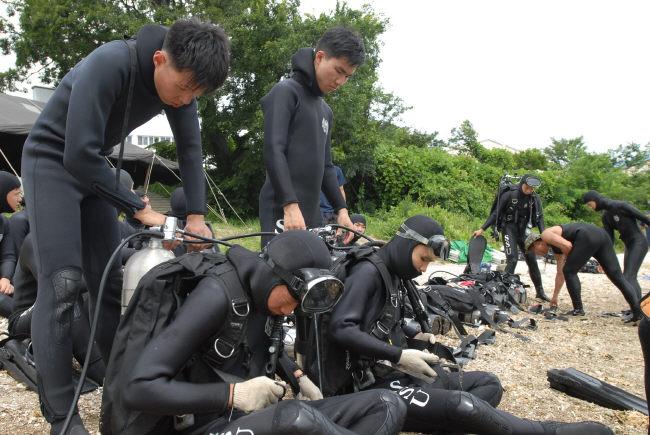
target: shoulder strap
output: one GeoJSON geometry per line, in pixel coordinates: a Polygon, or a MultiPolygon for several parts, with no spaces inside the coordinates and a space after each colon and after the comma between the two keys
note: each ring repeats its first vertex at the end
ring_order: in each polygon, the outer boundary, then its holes
{"type": "Polygon", "coordinates": [[[127,40],[129,41],[124,41],[127,45],[129,49],[130,61],[129,84],[128,92],[121,133],[121,141],[118,160],[116,167],[116,190],[118,189],[120,182],[120,172],[122,165],[125,143],[125,139],[128,133],[128,124],[132,102],[135,79],[137,72],[137,55],[136,51],[135,40],[127,40]]]}
{"type": "Polygon", "coordinates": [[[235,355],[237,350],[244,341],[248,316],[250,311],[250,306],[248,297],[241,284],[234,268],[229,262],[225,261],[212,267],[206,272],[206,276],[212,277],[220,282],[228,300],[229,306],[224,328],[211,338],[212,348],[203,353],[204,360],[213,368],[220,368],[224,361],[235,355]]]}
{"type": "Polygon", "coordinates": [[[379,317],[372,327],[370,333],[377,338],[383,341],[386,341],[395,325],[399,320],[399,316],[397,312],[400,304],[398,288],[394,284],[390,273],[387,267],[381,258],[373,252],[370,253],[361,258],[372,263],[380,274],[386,290],[386,300],[379,317]]]}

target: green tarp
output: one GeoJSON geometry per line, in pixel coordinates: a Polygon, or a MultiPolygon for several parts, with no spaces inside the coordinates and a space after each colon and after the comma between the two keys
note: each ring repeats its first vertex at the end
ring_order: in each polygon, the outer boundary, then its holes
{"type": "MultiPolygon", "coordinates": [[[[459,252],[458,263],[467,263],[468,246],[468,242],[463,240],[452,240],[450,248],[451,250],[455,250],[459,252]]],[[[482,262],[486,263],[492,261],[492,247],[487,246],[483,256],[482,262]]]]}

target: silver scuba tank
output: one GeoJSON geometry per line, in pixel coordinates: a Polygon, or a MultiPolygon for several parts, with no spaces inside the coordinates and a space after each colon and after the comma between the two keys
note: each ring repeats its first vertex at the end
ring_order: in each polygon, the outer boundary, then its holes
{"type": "MultiPolygon", "coordinates": [[[[176,257],[173,252],[163,248],[162,240],[151,236],[145,243],[145,247],[133,254],[125,264],[123,275],[123,285],[121,297],[121,313],[124,314],[129,303],[141,278],[150,270],[157,265],[176,257]]],[[[164,234],[164,240],[173,240],[174,234],[176,227],[176,218],[168,217],[163,228],[159,228],[164,234]]]]}

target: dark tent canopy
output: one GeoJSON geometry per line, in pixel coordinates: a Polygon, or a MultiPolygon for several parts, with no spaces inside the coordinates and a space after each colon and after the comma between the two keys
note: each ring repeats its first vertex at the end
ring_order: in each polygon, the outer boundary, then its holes
{"type": "MultiPolygon", "coordinates": [[[[44,103],[0,93],[0,147],[15,169],[20,173],[20,163],[23,144],[32,126],[38,117],[44,105],[44,103]]],[[[12,172],[4,158],[0,158],[0,169],[5,171],[12,172]]]]}
{"type": "MultiPolygon", "coordinates": [[[[132,177],[136,186],[140,186],[144,185],[146,174],[150,166],[153,158],[154,162],[151,175],[151,182],[160,182],[164,184],[175,184],[179,183],[177,176],[179,172],[177,163],[167,159],[158,156],[154,157],[153,151],[139,147],[135,145],[125,143],[122,166],[132,177]],[[173,174],[170,169],[175,172],[173,174]]],[[[116,166],[119,155],[119,144],[113,148],[112,152],[108,157],[116,166]]]]}
{"type": "Polygon", "coordinates": [[[46,103],[34,101],[27,99],[8,95],[0,93],[0,132],[17,135],[27,135],[46,103]]]}
{"type": "MultiPolygon", "coordinates": [[[[28,134],[46,103],[0,93],[0,148],[16,171],[20,174],[22,149],[28,134]]],[[[123,168],[129,172],[137,185],[143,185],[148,168],[151,163],[153,152],[134,145],[126,144],[124,156],[123,168]]],[[[169,160],[156,157],[151,177],[151,182],[161,182],[165,184],[177,184],[178,180],[166,167],[178,173],[178,164],[169,160]]],[[[5,160],[0,156],[0,170],[13,172],[5,160]]],[[[116,162],[120,146],[116,146],[110,158],[116,162]]]]}

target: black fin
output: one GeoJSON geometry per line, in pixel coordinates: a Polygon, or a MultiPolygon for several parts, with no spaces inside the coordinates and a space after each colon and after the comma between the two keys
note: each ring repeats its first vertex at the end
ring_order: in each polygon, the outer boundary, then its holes
{"type": "Polygon", "coordinates": [[[646,401],[613,385],[609,384],[573,368],[562,369],[552,369],[547,371],[547,377],[551,387],[568,395],[600,405],[611,409],[622,410],[636,410],[648,416],[648,407],[646,401]]]}

